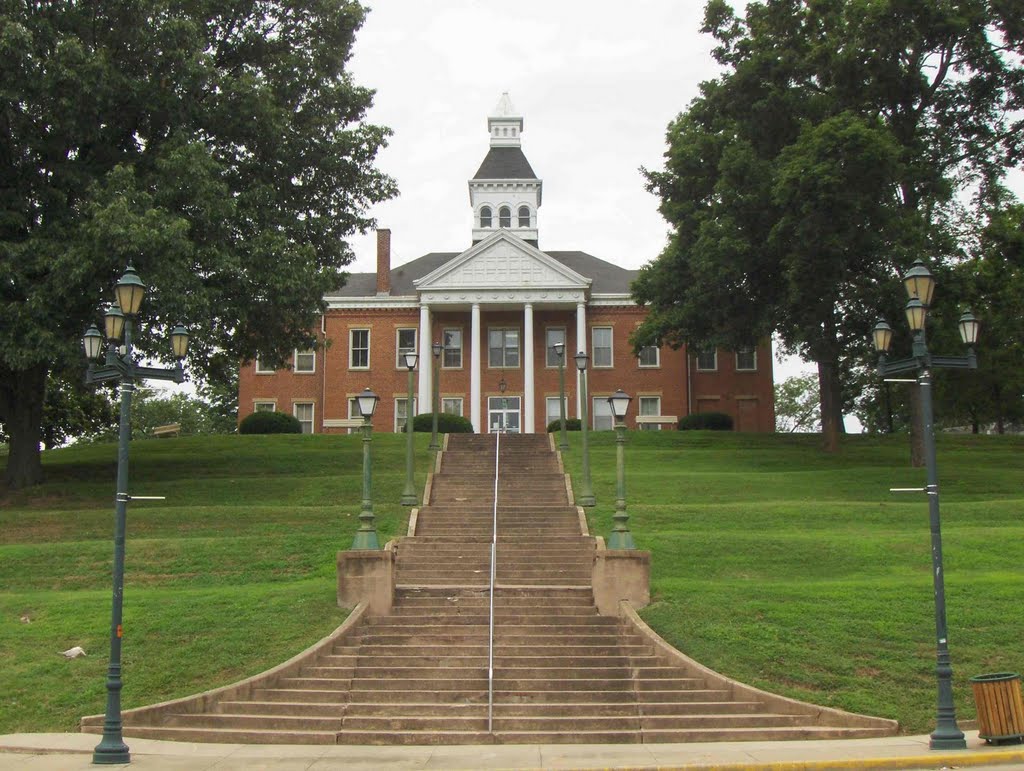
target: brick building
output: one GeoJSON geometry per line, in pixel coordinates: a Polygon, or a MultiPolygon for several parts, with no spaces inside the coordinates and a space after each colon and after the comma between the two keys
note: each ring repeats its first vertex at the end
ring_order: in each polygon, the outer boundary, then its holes
{"type": "Polygon", "coordinates": [[[651,347],[634,356],[628,337],[646,315],[630,298],[630,284],[637,273],[580,251],[542,251],[539,247],[538,215],[543,188],[521,149],[522,120],[505,94],[488,120],[490,147],[469,188],[473,219],[471,247],[462,252],[435,252],[392,268],[389,230],[377,231],[377,273],[351,274],[343,287],[325,298],[327,307],[318,331],[319,345],[311,351],[295,351],[288,369],[265,368],[258,360],[242,365],[239,390],[239,419],[259,409],[294,413],[308,433],[347,431],[357,413],[353,397],[367,386],[381,397],[374,419],[375,430],[401,431],[407,412],[407,373],[400,355],[410,348],[420,351],[413,408],[414,414],[431,411],[433,366],[430,343],[442,341],[438,389],[442,410],[470,418],[478,433],[499,425],[526,432],[540,432],[559,415],[559,373],[552,344],[565,342],[567,416],[580,416],[579,377],[572,358],[576,351],[588,352],[589,424],[597,430],[611,428],[612,421],[606,398],[619,387],[634,397],[627,423],[644,429],[673,428],[677,418],[694,412],[720,411],[732,415],[738,431],[774,431],[772,360],[768,342],[750,350],[693,352],[651,347]]]}

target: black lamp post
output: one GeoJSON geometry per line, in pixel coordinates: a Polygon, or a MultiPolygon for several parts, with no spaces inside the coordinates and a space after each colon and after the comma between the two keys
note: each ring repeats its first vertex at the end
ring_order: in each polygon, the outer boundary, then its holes
{"type": "Polygon", "coordinates": [[[608,541],[608,548],[613,549],[636,549],[635,545],[628,527],[628,515],[626,510],[625,489],[624,458],[625,432],[626,428],[625,417],[632,398],[619,388],[608,400],[612,412],[615,420],[616,438],[617,494],[613,519],[613,529],[608,541]]]}
{"type": "Polygon", "coordinates": [[[441,448],[438,442],[438,415],[440,407],[439,404],[439,384],[440,358],[443,351],[443,346],[441,342],[436,342],[432,343],[433,365],[432,420],[432,432],[430,444],[428,449],[433,450],[437,450],[441,448]]]}
{"type": "Polygon", "coordinates": [[[507,383],[503,376],[502,376],[499,382],[499,391],[502,395],[502,412],[501,423],[499,427],[499,432],[507,433],[507,398],[505,395],[507,388],[507,383]]]}
{"type": "Polygon", "coordinates": [[[110,659],[106,684],[107,698],[103,737],[94,750],[93,764],[126,764],[130,762],[130,752],[122,737],[121,698],[122,683],[121,668],[122,621],[127,503],[134,497],[128,494],[128,470],[131,429],[130,419],[132,395],[138,380],[149,379],[184,382],[182,360],[186,354],[189,334],[180,324],[170,331],[171,346],[177,362],[176,367],[169,369],[139,366],[135,361],[132,342],[133,325],[147,288],[130,265],[115,287],[116,306],[110,306],[104,316],[105,336],[93,325],[83,335],[83,346],[89,362],[85,380],[89,384],[113,380],[120,380],[120,415],[115,510],[110,659]],[[106,353],[102,365],[96,363],[103,355],[105,347],[106,353]],[[123,353],[118,350],[123,336],[123,353]]]}
{"type": "Polygon", "coordinates": [[[582,442],[582,461],[583,477],[581,481],[581,491],[578,502],[581,506],[592,507],[596,505],[596,501],[593,491],[590,470],[589,447],[587,368],[589,361],[589,357],[585,352],[579,351],[574,358],[577,368],[580,373],[581,426],[582,442]]]}
{"type": "Polygon", "coordinates": [[[564,367],[565,361],[565,342],[559,342],[552,345],[558,361],[559,377],[559,384],[560,388],[559,397],[560,433],[560,439],[559,450],[564,451],[569,449],[566,432],[566,404],[565,381],[564,367]]]}
{"type": "Polygon", "coordinates": [[[961,338],[968,347],[968,355],[957,357],[932,356],[927,349],[925,326],[935,284],[934,278],[923,262],[918,259],[903,278],[909,300],[905,307],[908,324],[913,334],[912,355],[908,358],[888,362],[886,355],[891,343],[892,330],[884,320],[879,320],[873,330],[874,345],[879,357],[878,371],[882,376],[915,372],[921,400],[927,481],[926,487],[913,489],[927,494],[929,506],[934,586],[937,651],[937,725],[930,737],[930,748],[935,749],[965,749],[966,745],[964,735],[957,725],[952,687],[952,669],[948,646],[938,486],[931,386],[933,368],[977,368],[974,346],[978,339],[979,323],[969,311],[962,315],[959,322],[961,338]]]}
{"type": "Polygon", "coordinates": [[[400,504],[414,506],[418,504],[418,497],[415,489],[414,476],[414,438],[413,434],[414,412],[413,404],[414,396],[414,372],[418,359],[418,354],[414,351],[409,351],[404,354],[404,363],[408,371],[408,389],[406,426],[407,440],[406,465],[406,480],[400,504]]]}
{"type": "Polygon", "coordinates": [[[379,400],[379,396],[368,387],[356,397],[357,407],[363,419],[363,479],[361,511],[359,515],[360,526],[354,537],[352,550],[376,550],[380,548],[373,515],[371,479],[372,469],[371,448],[372,418],[379,400]]]}

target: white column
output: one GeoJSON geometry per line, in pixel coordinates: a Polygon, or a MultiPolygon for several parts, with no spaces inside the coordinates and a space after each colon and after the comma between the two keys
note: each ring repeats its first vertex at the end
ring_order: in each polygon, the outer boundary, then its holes
{"type": "Polygon", "coordinates": [[[534,330],[533,307],[531,303],[526,303],[524,307],[524,328],[523,341],[524,363],[524,404],[523,415],[524,433],[535,433],[534,407],[535,395],[534,380],[535,376],[534,359],[534,330]]]}
{"type": "Polygon", "coordinates": [[[470,418],[476,433],[484,433],[481,420],[481,367],[482,361],[480,340],[481,336],[481,322],[480,307],[479,303],[473,303],[471,311],[471,325],[470,344],[471,357],[470,380],[470,418]]]}
{"type": "Polygon", "coordinates": [[[588,350],[586,335],[586,321],[585,304],[581,302],[577,304],[576,313],[576,347],[570,355],[567,351],[567,357],[566,366],[572,366],[577,373],[576,378],[577,382],[576,391],[576,418],[581,417],[581,387],[582,375],[575,365],[574,357],[578,351],[587,352],[588,350]]]}
{"type": "Polygon", "coordinates": [[[419,335],[417,351],[419,355],[418,362],[419,371],[418,375],[417,412],[422,413],[430,412],[432,408],[432,359],[431,346],[432,342],[431,321],[431,315],[429,305],[421,303],[420,310],[419,335]]]}

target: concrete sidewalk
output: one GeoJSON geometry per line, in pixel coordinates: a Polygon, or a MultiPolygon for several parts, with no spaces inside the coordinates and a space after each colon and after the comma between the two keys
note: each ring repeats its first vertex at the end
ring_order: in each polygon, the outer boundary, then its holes
{"type": "MultiPolygon", "coordinates": [[[[212,769],[219,771],[253,769],[326,771],[330,769],[639,769],[711,769],[800,771],[814,769],[931,769],[994,766],[1024,769],[1023,746],[989,747],[973,732],[967,732],[968,750],[955,752],[930,752],[927,736],[897,737],[857,740],[724,743],[605,745],[503,745],[382,747],[333,745],[299,746],[182,743],[128,738],[134,768],[155,770],[212,769]]],[[[0,736],[0,769],[16,771],[39,769],[66,771],[93,768],[90,755],[100,736],[79,734],[14,734],[0,736]]]]}

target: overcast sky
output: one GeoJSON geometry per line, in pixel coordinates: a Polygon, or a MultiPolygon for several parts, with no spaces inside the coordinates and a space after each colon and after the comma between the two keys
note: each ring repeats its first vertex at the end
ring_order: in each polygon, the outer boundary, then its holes
{"type": "MultiPolygon", "coordinates": [[[[541,250],[580,250],[631,269],[655,258],[665,243],[667,227],[657,211],[657,199],[645,190],[639,167],[662,168],[667,124],[698,94],[698,84],[719,72],[710,54],[713,39],[700,33],[704,0],[637,0],[627,5],[600,0],[520,0],[508,5],[487,0],[430,0],[426,2],[363,0],[371,12],[357,39],[351,70],[357,83],[377,90],[371,121],[391,127],[395,134],[379,157],[379,167],[397,180],[401,196],[372,210],[380,226],[392,229],[392,264],[398,265],[432,251],[462,251],[470,246],[471,213],[467,185],[489,149],[486,119],[505,90],[524,119],[523,151],[545,186],[538,219],[541,250]]],[[[351,271],[375,271],[375,237],[371,234],[352,239],[357,259],[351,271]]],[[[790,363],[775,375],[778,380],[797,369],[790,363]]],[[[1024,188],[1017,173],[1013,184],[1019,195],[1024,188]]]]}

